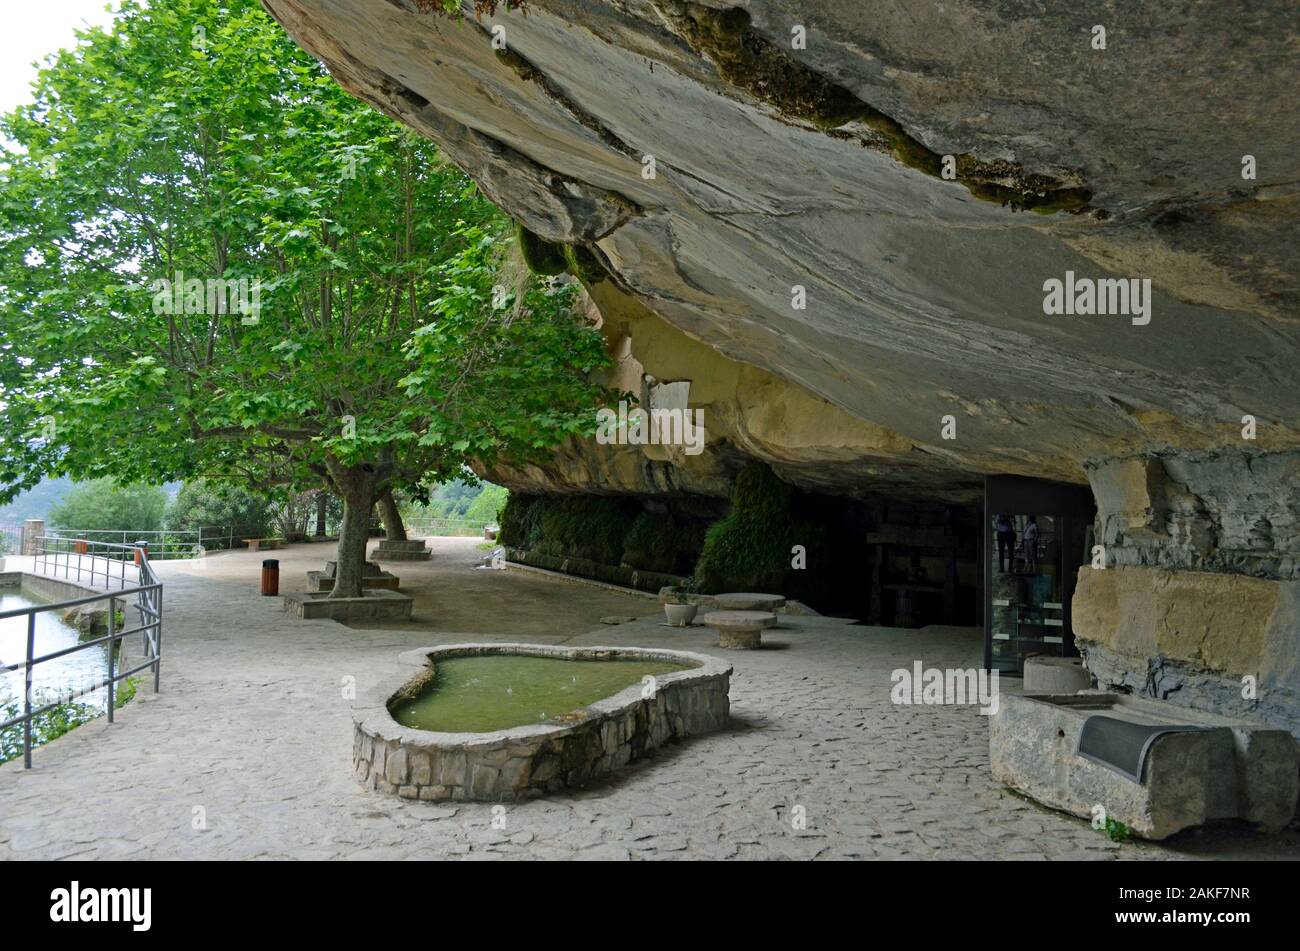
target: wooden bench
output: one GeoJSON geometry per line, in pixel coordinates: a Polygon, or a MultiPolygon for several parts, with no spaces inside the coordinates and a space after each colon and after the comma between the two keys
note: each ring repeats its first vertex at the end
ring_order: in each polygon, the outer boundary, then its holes
{"type": "Polygon", "coordinates": [[[248,546],[249,551],[255,552],[263,549],[274,550],[281,548],[284,540],[277,538],[246,538],[241,541],[248,546]]]}
{"type": "Polygon", "coordinates": [[[770,612],[742,610],[733,611],[714,611],[703,616],[702,623],[717,630],[719,634],[719,646],[728,649],[754,649],[761,646],[761,632],[777,624],[777,616],[770,612]]]}

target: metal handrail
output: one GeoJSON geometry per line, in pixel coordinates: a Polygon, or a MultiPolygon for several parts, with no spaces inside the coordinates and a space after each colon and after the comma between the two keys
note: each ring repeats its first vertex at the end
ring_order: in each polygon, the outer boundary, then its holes
{"type": "Polygon", "coordinates": [[[0,722],[0,730],[22,722],[24,737],[24,768],[31,768],[33,718],[59,705],[62,699],[34,708],[32,691],[34,666],[81,651],[107,644],[108,671],[105,679],[82,691],[82,695],[103,688],[107,691],[107,721],[114,722],[116,683],[151,667],[154,675],[154,693],[160,689],[163,584],[159,581],[149,561],[148,544],[127,545],[43,536],[37,539],[36,566],[55,579],[62,564],[64,578],[72,578],[74,558],[77,580],[89,572],[92,585],[100,574],[95,562],[104,562],[105,587],[110,588],[113,580],[109,565],[118,563],[120,587],[100,594],[0,612],[0,620],[27,616],[26,656],[24,662],[0,666],[0,673],[24,669],[23,714],[0,722]],[[63,610],[109,600],[106,635],[40,656],[35,656],[35,631],[37,614],[63,610]],[[128,670],[115,670],[114,648],[125,638],[138,633],[143,635],[144,662],[128,670]],[[116,629],[116,603],[133,593],[136,597],[135,607],[141,619],[141,625],[120,631],[116,629]],[[135,585],[127,586],[126,573],[129,560],[137,575],[135,585]],[[71,551],[59,550],[70,541],[77,546],[71,551]],[[84,559],[90,562],[88,568],[82,564],[84,559]],[[100,550],[91,553],[91,545],[100,550]]]}
{"type": "Polygon", "coordinates": [[[134,530],[68,528],[50,528],[44,538],[66,541],[82,541],[92,544],[109,544],[131,546],[143,540],[149,543],[151,557],[153,561],[195,557],[197,550],[225,550],[235,548],[237,540],[253,535],[266,536],[269,530],[263,527],[240,525],[207,525],[192,529],[134,530]]]}
{"type": "Polygon", "coordinates": [[[441,530],[457,530],[463,535],[481,535],[486,527],[494,523],[490,521],[430,516],[407,516],[402,519],[408,535],[436,535],[449,533],[441,530]]]}

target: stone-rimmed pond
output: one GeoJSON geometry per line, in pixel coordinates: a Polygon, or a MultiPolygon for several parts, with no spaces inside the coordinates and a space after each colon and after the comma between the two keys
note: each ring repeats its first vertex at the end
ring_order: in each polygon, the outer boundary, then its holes
{"type": "Polygon", "coordinates": [[[508,801],[582,785],[612,772],[665,743],[722,728],[728,721],[730,664],[702,654],[643,648],[572,648],[524,644],[462,644],[408,651],[398,657],[399,671],[354,702],[354,767],[358,779],[370,788],[412,799],[508,801]],[[399,721],[430,726],[501,726],[488,730],[422,729],[399,721]],[[448,667],[448,678],[439,694],[439,665],[448,667]],[[559,703],[554,713],[540,708],[541,701],[559,703]],[[518,680],[522,697],[504,691],[518,680]],[[478,690],[483,697],[464,700],[478,690]]]}

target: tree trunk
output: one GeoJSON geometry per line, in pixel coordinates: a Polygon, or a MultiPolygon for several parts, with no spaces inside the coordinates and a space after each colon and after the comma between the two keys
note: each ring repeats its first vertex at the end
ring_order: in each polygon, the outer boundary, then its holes
{"type": "Polygon", "coordinates": [[[374,466],[362,465],[345,467],[337,464],[331,467],[331,477],[343,501],[343,517],[339,535],[334,586],[329,597],[334,598],[360,597],[362,593],[362,577],[369,531],[370,516],[376,500],[378,476],[374,466]]]}
{"type": "Polygon", "coordinates": [[[322,490],[317,493],[316,498],[316,518],[315,535],[320,538],[326,535],[327,494],[322,490]]]}
{"type": "Polygon", "coordinates": [[[387,490],[379,497],[378,502],[387,539],[405,541],[407,537],[402,519],[394,496],[391,490],[387,490]]]}

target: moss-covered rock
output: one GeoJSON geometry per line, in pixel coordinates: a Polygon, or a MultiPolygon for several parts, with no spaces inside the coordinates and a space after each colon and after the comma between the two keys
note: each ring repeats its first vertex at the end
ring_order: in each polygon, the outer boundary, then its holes
{"type": "Polygon", "coordinates": [[[545,276],[554,276],[566,272],[569,267],[564,245],[546,241],[520,223],[516,223],[516,233],[522,255],[528,267],[533,273],[545,276]]]}
{"type": "Polygon", "coordinates": [[[682,0],[660,0],[658,5],[691,46],[707,55],[727,82],[744,89],[788,115],[806,120],[824,128],[835,128],[864,115],[868,108],[848,89],[826,79],[784,52],[752,29],[749,13],[740,6],[720,9],[682,0]]]}
{"type": "Polygon", "coordinates": [[[702,522],[680,518],[672,513],[657,513],[646,511],[636,517],[626,537],[622,563],[635,569],[673,575],[686,575],[691,573],[703,547],[705,526],[702,522]]]}
{"type": "Polygon", "coordinates": [[[605,280],[608,274],[598,257],[587,247],[580,245],[564,247],[567,270],[586,285],[590,286],[605,280]]]}
{"type": "Polygon", "coordinates": [[[499,520],[500,528],[498,539],[502,545],[526,550],[536,549],[541,537],[541,516],[544,504],[542,496],[511,492],[500,514],[499,520]]]}
{"type": "Polygon", "coordinates": [[[615,567],[620,565],[626,537],[641,509],[637,500],[624,497],[588,496],[538,496],[512,492],[501,514],[500,542],[504,545],[559,558],[578,558],[615,567]]]}
{"type": "MultiPolygon", "coordinates": [[[[819,74],[753,29],[749,13],[741,7],[716,8],[687,0],[656,0],[656,5],[686,42],[712,60],[723,80],[770,105],[789,118],[806,121],[830,133],[850,123],[860,123],[871,129],[879,139],[878,147],[888,151],[898,162],[935,178],[942,177],[943,157],[904,129],[896,119],[859,98],[850,89],[819,74]]],[[[1003,168],[1007,163],[978,161],[968,154],[957,158],[957,181],[966,186],[974,197],[1019,210],[1032,210],[1045,215],[1060,212],[1077,214],[1090,209],[1091,191],[1020,170],[1003,168]]]]}

